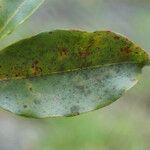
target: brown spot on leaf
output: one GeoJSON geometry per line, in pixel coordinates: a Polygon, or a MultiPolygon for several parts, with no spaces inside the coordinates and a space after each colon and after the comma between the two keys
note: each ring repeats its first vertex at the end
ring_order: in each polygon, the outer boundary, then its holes
{"type": "Polygon", "coordinates": [[[39,63],[38,60],[34,60],[36,61],[33,61],[32,66],[33,67],[39,63]]]}
{"type": "Polygon", "coordinates": [[[126,48],[122,48],[121,51],[122,52],[128,54],[132,51],[131,50],[129,47],[124,47],[126,48]]]}
{"type": "Polygon", "coordinates": [[[61,57],[62,55],[62,57],[67,55],[67,50],[68,52],[67,48],[59,48],[59,53],[61,57]]]}
{"type": "Polygon", "coordinates": [[[83,50],[79,52],[79,56],[83,58],[84,58],[90,55],[91,53],[90,54],[89,50],[83,50]]]}
{"type": "Polygon", "coordinates": [[[60,60],[62,60],[66,58],[67,58],[67,54],[68,52],[67,48],[59,48],[58,51],[58,55],[60,60]]]}
{"type": "Polygon", "coordinates": [[[11,74],[14,78],[15,77],[23,76],[23,68],[19,66],[13,66],[11,69],[11,74]]]}
{"type": "Polygon", "coordinates": [[[33,61],[32,66],[32,73],[33,75],[37,75],[41,74],[42,70],[42,68],[37,65],[39,64],[38,60],[34,60],[36,61],[33,61]]]}

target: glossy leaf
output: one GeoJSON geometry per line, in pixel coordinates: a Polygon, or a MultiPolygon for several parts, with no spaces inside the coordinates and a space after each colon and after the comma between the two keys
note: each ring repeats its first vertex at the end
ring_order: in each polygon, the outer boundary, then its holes
{"type": "Polygon", "coordinates": [[[0,106],[3,108],[20,115],[39,118],[57,116],[72,116],[76,115],[103,107],[115,101],[127,90],[137,83],[139,76],[144,65],[149,64],[149,57],[147,53],[126,38],[118,34],[108,31],[99,31],[92,33],[77,31],[56,30],[52,32],[43,33],[31,38],[20,41],[0,51],[0,106]]]}
{"type": "Polygon", "coordinates": [[[1,38],[12,32],[15,28],[31,15],[42,3],[45,0],[0,0],[0,38],[1,38]]]}

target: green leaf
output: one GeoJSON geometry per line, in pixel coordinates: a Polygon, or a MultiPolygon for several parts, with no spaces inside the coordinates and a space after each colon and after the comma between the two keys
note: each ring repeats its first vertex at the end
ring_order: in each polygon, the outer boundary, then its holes
{"type": "Polygon", "coordinates": [[[76,115],[103,107],[113,102],[123,95],[123,93],[137,83],[142,67],[149,63],[149,57],[147,53],[126,38],[118,34],[108,31],[99,31],[92,33],[70,30],[71,31],[61,30],[56,30],[56,31],[44,33],[38,35],[18,42],[0,51],[0,106],[5,109],[20,115],[39,118],[57,116],[72,116],[76,115]]]}
{"type": "Polygon", "coordinates": [[[18,25],[22,23],[44,2],[44,0],[0,0],[0,38],[5,37],[6,35],[11,33],[18,25]]]}

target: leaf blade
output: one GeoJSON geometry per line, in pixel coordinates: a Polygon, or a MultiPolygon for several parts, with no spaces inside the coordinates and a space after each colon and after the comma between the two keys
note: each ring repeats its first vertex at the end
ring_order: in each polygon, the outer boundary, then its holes
{"type": "Polygon", "coordinates": [[[113,102],[122,96],[122,94],[133,86],[138,82],[138,78],[144,65],[149,62],[149,58],[145,51],[138,47],[132,42],[122,36],[112,32],[103,31],[92,33],[77,31],[70,31],[58,30],[51,33],[43,33],[36,36],[16,43],[1,51],[0,54],[0,93],[1,95],[0,106],[5,109],[20,115],[31,117],[39,118],[59,116],[72,116],[97,109],[105,106],[113,102]],[[87,50],[88,47],[89,53],[85,53],[85,49],[87,50]],[[91,46],[91,41],[94,41],[91,46]]]}
{"type": "Polygon", "coordinates": [[[0,38],[2,38],[6,36],[6,35],[11,33],[17,26],[25,21],[28,17],[32,15],[35,10],[45,1],[43,0],[17,0],[13,1],[7,0],[1,0],[0,3],[1,8],[0,11],[1,16],[0,17],[0,38]]]}

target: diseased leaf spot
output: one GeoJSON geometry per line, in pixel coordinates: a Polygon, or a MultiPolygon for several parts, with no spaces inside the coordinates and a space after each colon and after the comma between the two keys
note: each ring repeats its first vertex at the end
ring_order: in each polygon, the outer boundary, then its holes
{"type": "Polygon", "coordinates": [[[83,50],[79,52],[79,56],[83,58],[84,58],[90,55],[90,52],[87,50],[83,50]]]}
{"type": "Polygon", "coordinates": [[[124,47],[126,48],[122,48],[121,51],[122,52],[128,54],[132,51],[131,50],[129,47],[124,47]]]}
{"type": "Polygon", "coordinates": [[[72,106],[70,109],[72,115],[75,116],[80,114],[79,111],[80,111],[80,107],[78,106],[72,106]]]}
{"type": "Polygon", "coordinates": [[[42,72],[42,68],[38,66],[39,62],[40,61],[36,60],[34,62],[33,60],[32,67],[32,74],[36,76],[41,74],[42,72]]]}
{"type": "Polygon", "coordinates": [[[59,56],[61,60],[65,59],[67,56],[67,52],[68,52],[67,48],[59,48],[58,52],[59,50],[59,56]]]}
{"type": "Polygon", "coordinates": [[[36,66],[39,62],[40,61],[37,60],[33,61],[32,66],[32,67],[36,66]]]}

